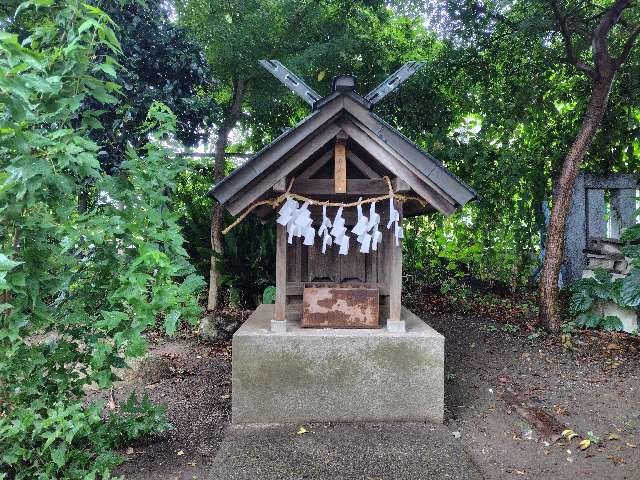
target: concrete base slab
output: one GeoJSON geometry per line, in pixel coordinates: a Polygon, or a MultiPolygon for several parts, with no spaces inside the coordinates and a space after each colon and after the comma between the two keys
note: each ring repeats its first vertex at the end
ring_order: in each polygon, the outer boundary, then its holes
{"type": "Polygon", "coordinates": [[[438,479],[461,480],[482,480],[482,475],[469,456],[463,451],[460,440],[454,438],[448,429],[440,425],[410,424],[405,423],[384,425],[364,424],[304,425],[308,432],[297,436],[298,425],[271,427],[258,427],[236,426],[229,429],[213,462],[208,479],[213,480],[296,480],[300,479],[317,480],[335,479],[346,480],[374,479],[379,480],[429,480],[438,479]]]}
{"type": "Polygon", "coordinates": [[[294,318],[288,318],[286,332],[274,332],[271,328],[273,305],[261,305],[234,335],[232,361],[232,420],[234,424],[263,424],[320,421],[421,421],[442,422],[444,410],[444,338],[404,307],[401,315],[407,331],[395,333],[386,329],[316,329],[302,328],[294,318]]]}
{"type": "Polygon", "coordinates": [[[406,331],[406,322],[403,320],[396,321],[392,320],[387,320],[386,325],[388,331],[392,333],[405,333],[406,331]]]}
{"type": "Polygon", "coordinates": [[[278,320],[272,319],[270,325],[272,334],[273,333],[286,333],[287,329],[287,321],[285,320],[278,320]]]}

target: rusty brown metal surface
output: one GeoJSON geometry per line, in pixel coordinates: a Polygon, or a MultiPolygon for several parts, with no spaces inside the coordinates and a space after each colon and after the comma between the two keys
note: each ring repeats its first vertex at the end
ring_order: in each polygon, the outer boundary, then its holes
{"type": "Polygon", "coordinates": [[[379,290],[375,288],[358,287],[310,286],[303,289],[302,326],[316,328],[379,328],[379,290]]]}

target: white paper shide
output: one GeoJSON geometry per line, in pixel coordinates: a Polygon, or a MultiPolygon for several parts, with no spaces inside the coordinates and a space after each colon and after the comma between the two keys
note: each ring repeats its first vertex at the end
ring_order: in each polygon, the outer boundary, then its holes
{"type": "MultiPolygon", "coordinates": [[[[364,214],[362,197],[355,208],[357,213],[356,222],[349,232],[343,215],[345,206],[339,206],[332,222],[327,213],[327,205],[322,205],[322,216],[317,230],[313,227],[314,223],[309,208],[310,202],[306,201],[302,204],[288,196],[285,202],[278,212],[277,223],[285,227],[288,235],[288,243],[292,245],[294,237],[303,238],[302,243],[307,246],[314,246],[316,235],[321,238],[322,254],[326,253],[329,247],[336,246],[340,255],[347,255],[349,251],[351,238],[349,233],[354,235],[358,245],[358,251],[365,254],[377,250],[382,241],[382,233],[380,229],[381,216],[376,211],[376,202],[369,202],[368,216],[364,214]]],[[[396,246],[400,246],[400,239],[404,238],[403,229],[399,211],[395,208],[394,199],[389,198],[389,219],[387,223],[387,229],[393,229],[396,246]]]]}

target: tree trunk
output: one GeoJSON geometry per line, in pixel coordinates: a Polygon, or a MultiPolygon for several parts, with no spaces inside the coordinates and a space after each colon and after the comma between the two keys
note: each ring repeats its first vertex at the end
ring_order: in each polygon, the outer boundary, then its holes
{"type": "MultiPolygon", "coordinates": [[[[216,184],[224,178],[225,168],[225,152],[228,142],[230,133],[240,119],[245,90],[245,83],[242,79],[234,80],[233,89],[233,97],[232,102],[226,111],[225,115],[222,122],[217,131],[217,137],[214,150],[214,183],[216,184]]],[[[223,251],[222,235],[221,233],[222,229],[223,213],[222,208],[214,199],[211,211],[211,225],[210,234],[211,248],[216,255],[222,255],[223,251]]],[[[209,287],[207,307],[208,310],[214,310],[218,307],[219,273],[216,267],[216,258],[213,254],[210,259],[210,268],[209,287]]]]}
{"type": "Polygon", "coordinates": [[[594,79],[592,93],[580,129],[571,146],[564,160],[561,171],[556,183],[553,198],[553,203],[547,235],[546,252],[540,282],[540,309],[538,323],[542,326],[554,332],[560,330],[558,279],[563,259],[566,221],[570,208],[575,181],[579,173],[581,164],[603,119],[606,110],[609,94],[614,78],[614,73],[604,76],[600,75],[594,79]]]}
{"type": "Polygon", "coordinates": [[[560,327],[558,278],[563,260],[566,222],[570,207],[575,182],[585,155],[603,119],[607,106],[609,94],[617,72],[628,57],[636,40],[640,35],[640,25],[636,25],[624,42],[619,57],[613,58],[609,50],[609,33],[621,20],[623,13],[631,4],[631,0],[617,0],[603,12],[598,24],[591,36],[591,47],[594,63],[590,65],[583,62],[575,50],[567,14],[562,11],[559,0],[551,0],[552,7],[559,29],[564,41],[568,63],[572,64],[576,69],[588,75],[592,80],[592,93],[580,129],[565,158],[555,186],[552,210],[547,235],[547,242],[543,268],[540,280],[540,310],[538,324],[553,331],[558,331],[560,327]]]}

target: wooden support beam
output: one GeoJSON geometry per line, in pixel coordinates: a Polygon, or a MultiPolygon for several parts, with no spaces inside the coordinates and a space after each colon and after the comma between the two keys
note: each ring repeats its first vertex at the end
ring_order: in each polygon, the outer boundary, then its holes
{"type": "MultiPolygon", "coordinates": [[[[389,169],[400,177],[405,178],[410,185],[412,181],[419,181],[421,185],[426,186],[429,191],[432,192],[431,197],[435,195],[451,205],[455,207],[456,203],[453,197],[435,181],[431,178],[432,173],[427,176],[421,171],[403,157],[401,153],[396,150],[382,138],[371,131],[363,124],[356,119],[351,123],[357,130],[362,132],[369,139],[368,146],[376,145],[384,150],[383,157],[386,153],[397,166],[389,169]],[[407,174],[401,174],[397,172],[404,172],[407,174]]],[[[384,164],[383,158],[376,157],[380,162],[384,164]]],[[[422,197],[430,201],[428,197],[422,197]]],[[[414,185],[411,186],[417,191],[414,185]]]]}
{"type": "MultiPolygon", "coordinates": [[[[402,244],[396,246],[394,242],[387,250],[389,261],[389,266],[388,273],[389,277],[387,281],[389,285],[389,321],[401,321],[401,303],[402,281],[402,244]]],[[[401,219],[403,215],[402,202],[395,200],[396,209],[399,211],[401,219]]],[[[390,235],[390,241],[395,242],[393,235],[390,235]]]]}
{"type": "Polygon", "coordinates": [[[382,176],[373,169],[361,159],[357,155],[350,150],[347,154],[348,160],[359,170],[366,176],[371,179],[378,178],[382,176]]]}
{"type": "Polygon", "coordinates": [[[385,125],[381,119],[376,118],[375,114],[352,99],[344,97],[344,106],[356,123],[362,124],[367,131],[374,132],[378,141],[382,141],[425,177],[424,181],[428,183],[430,187],[446,198],[454,199],[453,204],[464,204],[475,196],[471,190],[449,173],[431,157],[423,152],[399,133],[393,129],[385,125]]]}
{"type": "MultiPolygon", "coordinates": [[[[318,179],[300,180],[296,179],[292,188],[292,192],[313,198],[317,197],[336,196],[334,189],[334,179],[318,179]]],[[[342,193],[348,195],[370,196],[385,195],[389,191],[387,182],[383,179],[349,179],[347,185],[346,191],[342,193]]]]}
{"type": "Polygon", "coordinates": [[[334,154],[334,163],[335,167],[334,174],[334,193],[342,194],[347,192],[347,178],[346,155],[346,144],[338,141],[335,145],[334,154]]]}
{"type": "MultiPolygon", "coordinates": [[[[255,196],[259,196],[272,187],[278,179],[286,175],[280,175],[274,179],[272,183],[260,191],[256,191],[256,186],[254,182],[269,173],[273,168],[278,166],[295,151],[300,149],[317,137],[340,115],[343,105],[342,99],[338,99],[334,102],[330,102],[322,109],[316,112],[309,118],[282,136],[281,141],[277,142],[263,152],[259,152],[253,160],[244,164],[233,173],[233,181],[228,178],[219,183],[215,188],[215,197],[235,216],[239,212],[227,205],[230,201],[247,205],[255,200],[255,196]],[[244,193],[249,193],[251,198],[246,202],[240,200],[244,193]],[[238,190],[235,186],[239,184],[244,186],[238,190]]],[[[340,128],[336,128],[327,142],[337,134],[340,128]]],[[[308,156],[302,160],[308,160],[308,156]]]]}
{"type": "Polygon", "coordinates": [[[259,199],[264,192],[269,190],[281,179],[290,174],[293,170],[318,151],[335,137],[341,128],[335,124],[331,124],[321,129],[315,136],[289,156],[280,160],[278,165],[265,172],[257,173],[251,184],[229,200],[225,205],[229,212],[233,215],[237,215],[254,202],[259,199]]]}
{"type": "Polygon", "coordinates": [[[379,143],[379,139],[376,138],[360,128],[353,121],[345,121],[340,124],[344,130],[347,131],[351,138],[368,150],[374,157],[388,169],[395,172],[407,182],[415,192],[443,214],[450,215],[455,211],[456,207],[448,198],[444,197],[437,191],[433,189],[417,176],[415,172],[409,167],[401,162],[394,154],[385,147],[379,143]]]}
{"type": "Polygon", "coordinates": [[[286,320],[287,283],[286,275],[287,271],[286,263],[287,259],[287,237],[285,227],[281,225],[277,225],[276,256],[276,294],[274,314],[274,320],[279,321],[286,320]]]}
{"type": "Polygon", "coordinates": [[[334,154],[333,150],[329,150],[308,166],[304,170],[297,178],[302,179],[308,179],[319,170],[324,166],[332,159],[334,154]]]}

